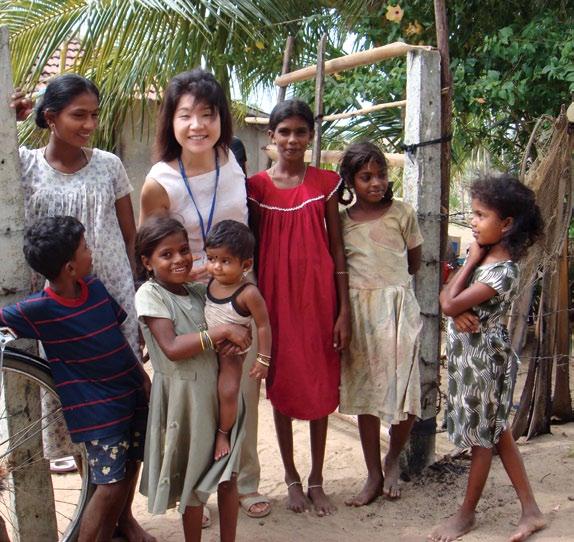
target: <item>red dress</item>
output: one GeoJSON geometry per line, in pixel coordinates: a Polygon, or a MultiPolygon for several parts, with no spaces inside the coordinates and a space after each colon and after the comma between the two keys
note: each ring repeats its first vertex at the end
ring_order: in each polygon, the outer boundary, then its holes
{"type": "Polygon", "coordinates": [[[326,201],[335,196],[340,177],[334,172],[308,167],[302,185],[288,189],[278,189],[266,172],[260,172],[249,179],[247,191],[251,212],[256,214],[259,226],[258,236],[258,286],[267,304],[272,328],[272,362],[267,380],[267,395],[276,409],[286,416],[307,420],[322,418],[335,410],[339,401],[340,356],[333,346],[333,329],[337,312],[337,302],[334,277],[334,263],[331,256],[325,222],[326,201]]]}

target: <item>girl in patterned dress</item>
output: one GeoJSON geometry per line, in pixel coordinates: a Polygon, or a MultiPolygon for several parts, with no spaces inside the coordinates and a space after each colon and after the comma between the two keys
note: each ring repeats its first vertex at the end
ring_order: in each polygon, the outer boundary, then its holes
{"type": "Polygon", "coordinates": [[[284,467],[288,494],[288,508],[297,513],[305,512],[312,504],[318,516],[332,514],[335,508],[323,490],[322,472],[329,414],[338,406],[340,373],[339,351],[348,345],[350,331],[347,276],[336,193],[340,180],[335,172],[317,169],[305,164],[304,153],[313,136],[314,117],[308,105],[298,99],[280,102],[272,111],[269,123],[269,135],[277,146],[278,160],[271,168],[248,179],[248,196],[254,232],[258,240],[258,285],[268,307],[273,337],[271,365],[266,383],[268,396],[274,408],[274,420],[284,467]],[[303,491],[301,478],[294,464],[292,418],[310,420],[312,466],[308,479],[307,496],[303,491]]]}
{"type": "Polygon", "coordinates": [[[447,349],[448,365],[448,383],[447,428],[450,440],[458,447],[470,447],[472,455],[470,472],[463,504],[455,515],[433,530],[428,538],[437,542],[447,542],[457,539],[475,526],[475,511],[488,475],[495,446],[521,503],[522,513],[517,529],[510,538],[511,542],[521,541],[545,526],[545,520],[535,500],[521,456],[508,425],[518,359],[512,348],[503,320],[518,286],[518,261],[542,233],[543,223],[533,192],[511,176],[498,176],[476,180],[471,187],[473,217],[471,223],[475,240],[471,246],[465,264],[442,290],[439,300],[444,314],[449,316],[447,349]]]}
{"type": "Polygon", "coordinates": [[[411,277],[420,267],[422,238],[414,209],[403,201],[395,200],[388,179],[387,164],[383,153],[373,143],[363,142],[348,147],[341,161],[340,171],[345,185],[339,196],[340,202],[347,205],[356,197],[352,206],[340,211],[349,277],[350,298],[353,330],[349,349],[342,356],[340,412],[358,416],[359,429],[368,475],[362,491],[345,502],[351,506],[362,506],[370,503],[383,493],[390,498],[399,498],[399,455],[409,436],[414,421],[421,413],[419,357],[419,336],[422,325],[419,306],[413,290],[411,277]],[[391,424],[389,449],[384,461],[384,478],[380,447],[380,419],[391,424]]]}

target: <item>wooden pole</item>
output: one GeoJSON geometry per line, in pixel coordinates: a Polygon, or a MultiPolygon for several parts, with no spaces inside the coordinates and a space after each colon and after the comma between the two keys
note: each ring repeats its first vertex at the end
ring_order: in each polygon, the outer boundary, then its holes
{"type": "MultiPolygon", "coordinates": [[[[452,103],[453,89],[452,74],[450,68],[450,57],[448,39],[448,24],[445,0],[434,0],[435,19],[438,49],[441,57],[441,86],[446,92],[441,93],[441,134],[444,139],[452,133],[452,103]]],[[[448,225],[450,182],[451,147],[451,141],[443,141],[441,145],[441,210],[443,217],[441,224],[441,260],[445,261],[447,257],[448,245],[448,225]]]]}
{"type": "MultiPolygon", "coordinates": [[[[325,62],[325,74],[329,74],[364,65],[369,65],[385,59],[391,58],[404,55],[410,51],[419,50],[432,50],[431,46],[419,46],[411,45],[401,42],[396,42],[379,47],[343,56],[325,62]]],[[[294,71],[276,78],[275,85],[282,87],[294,83],[314,78],[318,67],[314,65],[294,71]]]]}
{"type": "MultiPolygon", "coordinates": [[[[426,466],[434,462],[435,448],[437,388],[440,347],[440,311],[438,301],[440,282],[440,237],[441,197],[440,144],[419,147],[412,153],[406,153],[403,174],[403,191],[405,199],[416,209],[424,240],[422,247],[422,265],[415,278],[415,292],[420,306],[423,323],[420,339],[420,361],[422,421],[415,424],[406,453],[410,472],[419,472],[426,466]]],[[[441,129],[440,122],[440,54],[435,51],[416,50],[407,53],[407,73],[405,129],[404,138],[406,144],[415,144],[439,138],[441,129]]]]}
{"type": "MultiPolygon", "coordinates": [[[[340,161],[344,151],[338,150],[322,150],[320,163],[333,164],[338,164],[340,161]]],[[[387,160],[389,167],[397,167],[401,168],[404,167],[405,157],[403,154],[395,153],[385,153],[385,157],[387,160]]],[[[263,147],[263,149],[269,158],[274,161],[277,161],[278,157],[277,149],[275,145],[270,144],[263,147]]],[[[304,157],[304,161],[307,163],[311,163],[312,159],[312,154],[310,150],[306,150],[304,157]]]]}
{"type": "Polygon", "coordinates": [[[325,33],[319,41],[317,55],[317,68],[315,86],[315,121],[311,163],[314,167],[319,168],[321,163],[321,139],[323,108],[323,96],[325,75],[324,71],[325,63],[325,50],[327,38],[325,33]]]}
{"type": "MultiPolygon", "coordinates": [[[[294,46],[294,37],[291,35],[289,35],[286,41],[286,45],[284,51],[282,69],[281,74],[283,75],[287,74],[290,70],[290,64],[293,50],[294,46]]],[[[277,102],[279,103],[285,100],[286,92],[286,84],[278,89],[277,98],[277,102]]]]}
{"type": "Polygon", "coordinates": [[[323,121],[332,121],[344,119],[364,115],[380,110],[387,109],[387,108],[404,107],[406,106],[406,100],[401,100],[399,101],[391,102],[380,104],[375,105],[367,107],[354,111],[337,114],[328,115],[323,117],[323,121]]]}
{"type": "MultiPolygon", "coordinates": [[[[7,27],[0,27],[0,194],[0,255],[0,304],[14,303],[29,292],[30,274],[22,252],[24,221],[24,200],[20,181],[20,165],[14,109],[8,108],[13,90],[7,27]]],[[[4,493],[3,498],[10,502],[16,516],[8,518],[14,527],[11,542],[23,542],[35,540],[50,542],[58,540],[54,501],[48,460],[44,459],[40,432],[10,454],[8,465],[12,464],[8,490],[4,493]],[[17,465],[26,465],[20,469],[17,465]]],[[[4,409],[5,415],[0,424],[0,432],[4,438],[19,434],[31,421],[41,418],[40,399],[40,388],[17,375],[6,375],[0,409],[4,409]]],[[[19,347],[24,346],[20,340],[19,347]]]]}

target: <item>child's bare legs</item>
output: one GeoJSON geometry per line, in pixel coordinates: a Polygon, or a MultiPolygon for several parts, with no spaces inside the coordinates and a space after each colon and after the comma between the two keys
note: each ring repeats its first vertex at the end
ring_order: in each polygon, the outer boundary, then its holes
{"type": "Polygon", "coordinates": [[[218,392],[219,408],[219,428],[216,434],[215,445],[214,458],[216,461],[230,453],[230,448],[229,433],[236,421],[238,405],[238,397],[242,372],[242,364],[245,356],[219,356],[218,392]]]}
{"type": "Polygon", "coordinates": [[[203,506],[187,506],[182,516],[182,520],[185,542],[198,542],[201,540],[202,528],[203,506]]]}
{"type": "Polygon", "coordinates": [[[512,542],[519,542],[526,539],[535,532],[542,529],[546,526],[546,522],[535,500],[528,478],[521,455],[510,431],[506,430],[501,435],[500,439],[497,445],[497,449],[504,467],[513,485],[521,504],[522,514],[518,527],[509,540],[512,542]]]}
{"type": "Polygon", "coordinates": [[[414,415],[408,415],[407,419],[395,425],[392,425],[390,429],[390,442],[389,449],[384,460],[384,478],[383,491],[386,496],[392,499],[400,498],[400,491],[398,483],[400,474],[400,470],[399,457],[410,435],[415,419],[414,415]]]}
{"type": "Polygon", "coordinates": [[[285,481],[288,487],[288,495],[287,508],[297,513],[301,513],[309,510],[310,504],[308,500],[303,493],[300,476],[296,469],[294,462],[292,422],[291,418],[280,413],[278,410],[274,409],[274,421],[281,455],[285,473],[285,481]]]}
{"type": "Polygon", "coordinates": [[[133,516],[132,510],[132,506],[135,493],[140,465],[140,461],[128,461],[126,464],[126,477],[130,482],[129,490],[124,507],[118,521],[118,531],[130,542],[156,542],[156,538],[146,532],[133,516]]]}
{"type": "Polygon", "coordinates": [[[472,455],[470,471],[464,500],[462,505],[455,515],[454,515],[442,524],[434,528],[428,538],[435,542],[448,542],[453,541],[468,532],[474,527],[475,521],[475,510],[481,495],[489,473],[492,461],[492,448],[486,448],[477,446],[472,448],[472,455]]]}
{"type": "Polygon", "coordinates": [[[369,504],[382,494],[383,484],[383,475],[381,462],[380,439],[380,418],[375,415],[358,415],[358,421],[361,443],[367,469],[367,479],[361,491],[356,495],[344,502],[349,506],[361,506],[369,504]]]}
{"type": "Polygon", "coordinates": [[[322,474],[325,452],[328,423],[328,415],[323,418],[310,421],[310,437],[311,443],[312,465],[308,480],[308,497],[312,501],[315,511],[318,516],[330,515],[336,511],[336,507],[325,494],[322,486],[323,480],[322,474]]]}
{"type": "Polygon", "coordinates": [[[237,476],[235,472],[229,481],[220,483],[218,487],[218,502],[220,529],[220,538],[221,542],[235,542],[239,505],[239,499],[237,485],[237,476]]]}
{"type": "Polygon", "coordinates": [[[86,508],[83,513],[80,527],[79,542],[110,542],[120,515],[124,507],[129,489],[130,480],[124,478],[123,480],[109,484],[97,485],[94,493],[88,503],[86,508]]]}

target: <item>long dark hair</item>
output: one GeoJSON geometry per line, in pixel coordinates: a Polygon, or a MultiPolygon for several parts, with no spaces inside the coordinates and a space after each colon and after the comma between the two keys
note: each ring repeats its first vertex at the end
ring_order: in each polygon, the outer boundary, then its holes
{"type": "Polygon", "coordinates": [[[40,99],[37,103],[35,111],[35,121],[38,127],[45,129],[49,127],[45,116],[46,110],[54,113],[58,113],[71,103],[78,96],[85,93],[90,93],[96,96],[99,103],[99,90],[93,82],[77,74],[69,73],[57,77],[50,81],[40,99]]]}
{"type": "Polygon", "coordinates": [[[544,223],[533,191],[514,177],[505,174],[501,175],[490,174],[476,179],[471,186],[471,197],[478,200],[488,207],[496,212],[501,219],[512,217],[513,221],[511,227],[503,236],[500,242],[509,253],[513,261],[517,261],[525,255],[528,248],[536,242],[543,235],[544,223]]]}
{"type": "Polygon", "coordinates": [[[163,239],[168,236],[180,232],[184,234],[186,240],[188,239],[188,235],[187,231],[181,222],[174,218],[166,214],[156,214],[147,219],[140,227],[137,232],[135,243],[136,272],[139,280],[144,280],[150,277],[143,264],[142,257],[150,258],[156,248],[163,239]]]}
{"type": "Polygon", "coordinates": [[[294,117],[299,117],[303,119],[312,133],[314,130],[314,116],[308,104],[301,100],[294,99],[292,100],[285,100],[276,105],[271,112],[269,119],[269,130],[274,131],[280,123],[289,118],[294,117]]]}
{"type": "Polygon", "coordinates": [[[157,160],[168,161],[174,160],[181,155],[181,146],[176,139],[173,128],[173,118],[181,97],[188,94],[194,97],[195,101],[207,104],[219,114],[221,126],[221,134],[214,147],[221,147],[227,150],[231,142],[233,129],[232,124],[232,118],[229,106],[224,90],[212,74],[199,68],[189,71],[181,73],[172,78],[167,87],[158,117],[155,144],[155,152],[157,160]]]}
{"type": "MultiPolygon", "coordinates": [[[[382,174],[388,177],[388,165],[385,157],[382,151],[377,146],[370,142],[365,141],[351,144],[347,147],[341,160],[339,168],[340,175],[343,181],[340,185],[338,191],[339,202],[344,205],[349,205],[353,200],[354,177],[365,166],[371,162],[375,163],[380,167],[382,174]]],[[[393,200],[392,183],[389,182],[388,187],[381,201],[385,203],[393,200]]]]}

